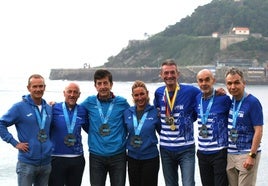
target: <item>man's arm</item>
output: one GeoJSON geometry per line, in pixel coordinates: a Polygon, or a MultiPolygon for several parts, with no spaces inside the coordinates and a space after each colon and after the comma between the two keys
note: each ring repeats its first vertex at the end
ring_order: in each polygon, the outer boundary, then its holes
{"type": "MultiPolygon", "coordinates": [[[[254,134],[251,147],[251,153],[256,154],[257,154],[257,152],[259,145],[260,145],[263,133],[263,126],[261,125],[259,126],[254,126],[254,132],[255,130],[254,134]]],[[[254,166],[255,162],[255,158],[250,156],[248,156],[248,157],[244,163],[243,164],[244,168],[249,169],[250,169],[254,166]]]]}

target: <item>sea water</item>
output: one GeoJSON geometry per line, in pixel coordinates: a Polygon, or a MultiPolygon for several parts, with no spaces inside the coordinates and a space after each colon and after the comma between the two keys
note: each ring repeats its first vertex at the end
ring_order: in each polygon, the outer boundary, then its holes
{"type": "MultiPolygon", "coordinates": [[[[267,146],[268,140],[267,131],[268,115],[267,117],[268,105],[268,86],[253,85],[251,86],[246,86],[246,91],[256,96],[260,101],[263,107],[264,119],[264,129],[262,141],[262,154],[259,167],[257,182],[257,186],[266,186],[268,182],[268,159],[267,146]]],[[[28,94],[27,87],[27,80],[28,76],[23,75],[19,76],[16,76],[0,78],[0,116],[4,113],[16,102],[21,100],[21,95],[28,94]]],[[[12,186],[17,185],[17,177],[15,169],[17,160],[17,151],[14,147],[0,139],[0,186],[12,186]]],[[[52,81],[46,78],[46,89],[44,97],[47,101],[55,101],[59,102],[64,100],[63,94],[63,90],[69,81],[56,80],[52,81]]],[[[131,87],[134,82],[114,82],[112,90],[115,95],[119,95],[125,97],[132,106],[133,104],[131,93],[131,87]]],[[[81,95],[78,102],[82,102],[86,97],[97,93],[93,81],[79,81],[78,83],[81,89],[81,95]]],[[[82,184],[84,186],[90,185],[89,182],[89,169],[87,139],[87,134],[83,132],[83,140],[86,163],[82,184]]],[[[146,83],[149,92],[151,104],[152,102],[155,89],[164,83],[146,83]]],[[[196,159],[195,180],[197,186],[201,186],[197,161],[196,159]]],[[[160,167],[158,186],[165,186],[161,168],[160,167]]],[[[17,136],[15,129],[12,125],[9,129],[15,137],[17,136]]],[[[218,84],[215,86],[225,88],[224,84],[218,84]]],[[[108,175],[106,185],[110,185],[108,175]]],[[[125,184],[128,185],[128,180],[125,184]]]]}

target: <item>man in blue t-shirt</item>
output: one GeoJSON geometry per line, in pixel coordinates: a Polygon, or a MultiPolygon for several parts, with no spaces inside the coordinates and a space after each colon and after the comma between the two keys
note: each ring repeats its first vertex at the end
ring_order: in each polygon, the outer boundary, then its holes
{"type": "Polygon", "coordinates": [[[229,140],[227,162],[227,173],[229,181],[230,186],[249,185],[256,185],[257,173],[259,163],[261,154],[261,150],[260,145],[262,137],[263,127],[263,115],[262,106],[258,99],[254,95],[250,94],[245,91],[245,83],[244,76],[242,71],[236,68],[232,68],[227,71],[225,76],[225,80],[226,86],[229,92],[232,96],[232,105],[230,109],[228,123],[228,130],[229,140]]]}
{"type": "Polygon", "coordinates": [[[178,166],[181,170],[182,180],[183,185],[191,186],[195,185],[194,175],[195,169],[195,145],[193,124],[197,117],[195,110],[196,100],[195,102],[196,97],[200,92],[199,88],[189,85],[178,83],[179,73],[175,60],[169,59],[162,64],[160,75],[166,85],[158,88],[155,92],[154,106],[159,109],[161,120],[160,143],[160,152],[164,177],[166,186],[178,186],[178,166]]]}
{"type": "Polygon", "coordinates": [[[51,126],[51,139],[53,144],[52,159],[51,166],[52,164],[52,170],[50,175],[49,182],[48,186],[61,186],[65,185],[80,186],[82,181],[85,164],[84,152],[83,148],[82,139],[82,128],[87,134],[88,130],[88,114],[85,108],[76,103],[81,94],[79,84],[70,81],[63,91],[64,98],[64,102],[54,103],[52,111],[53,114],[51,126]]]}
{"type": "Polygon", "coordinates": [[[227,95],[217,95],[215,90],[214,85],[216,81],[214,76],[212,72],[208,69],[204,69],[199,71],[197,75],[197,81],[198,85],[202,92],[196,97],[197,106],[196,111],[198,114],[198,149],[197,154],[200,174],[202,185],[207,186],[228,186],[228,182],[226,170],[227,162],[228,131],[228,115],[231,104],[231,98],[227,95]]]}

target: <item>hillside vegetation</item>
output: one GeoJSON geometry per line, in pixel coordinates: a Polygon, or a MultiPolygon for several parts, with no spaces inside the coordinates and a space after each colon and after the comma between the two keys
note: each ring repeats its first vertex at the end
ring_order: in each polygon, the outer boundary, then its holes
{"type": "Polygon", "coordinates": [[[234,2],[234,0],[214,0],[206,5],[197,7],[193,14],[182,19],[174,25],[169,25],[164,31],[149,37],[145,40],[137,40],[129,41],[129,45],[121,50],[117,55],[109,57],[103,67],[159,67],[163,60],[168,58],[172,58],[176,60],[180,66],[215,65],[217,61],[227,59],[253,59],[258,62],[259,67],[266,65],[268,58],[268,40],[264,37],[268,37],[268,0],[242,0],[238,2],[234,2]],[[220,50],[220,38],[211,37],[213,32],[217,32],[223,35],[229,34],[233,27],[248,27],[251,34],[257,33],[263,36],[258,38],[249,36],[248,40],[230,46],[224,50],[220,50]]]}

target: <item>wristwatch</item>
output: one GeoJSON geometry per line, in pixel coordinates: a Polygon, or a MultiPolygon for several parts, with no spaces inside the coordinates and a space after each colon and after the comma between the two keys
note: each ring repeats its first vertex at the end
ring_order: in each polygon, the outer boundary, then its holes
{"type": "Polygon", "coordinates": [[[251,153],[247,154],[252,158],[256,158],[256,153],[249,152],[251,153]]]}

